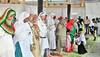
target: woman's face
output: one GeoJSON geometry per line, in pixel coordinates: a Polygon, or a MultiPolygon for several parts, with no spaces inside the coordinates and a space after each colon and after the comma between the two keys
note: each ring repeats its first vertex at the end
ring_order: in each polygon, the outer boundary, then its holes
{"type": "Polygon", "coordinates": [[[11,16],[7,18],[9,19],[6,20],[7,25],[9,25],[9,26],[13,23],[14,19],[14,18],[15,17],[11,16]]]}
{"type": "Polygon", "coordinates": [[[43,20],[46,20],[46,16],[41,16],[42,21],[43,20]]]}

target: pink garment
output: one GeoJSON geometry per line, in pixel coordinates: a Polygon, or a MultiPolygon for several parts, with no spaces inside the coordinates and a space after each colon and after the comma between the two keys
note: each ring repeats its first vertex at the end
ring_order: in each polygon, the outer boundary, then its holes
{"type": "Polygon", "coordinates": [[[70,52],[71,50],[71,40],[70,35],[67,35],[66,42],[66,46],[65,50],[66,52],[70,52]]]}

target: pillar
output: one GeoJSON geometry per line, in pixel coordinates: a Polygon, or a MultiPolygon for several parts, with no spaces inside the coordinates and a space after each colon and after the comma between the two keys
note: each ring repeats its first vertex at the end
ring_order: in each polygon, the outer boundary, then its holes
{"type": "Polygon", "coordinates": [[[38,0],[38,14],[43,11],[43,0],[38,0]]]}
{"type": "Polygon", "coordinates": [[[68,4],[67,7],[67,15],[68,19],[70,19],[71,9],[71,4],[68,4]]]}

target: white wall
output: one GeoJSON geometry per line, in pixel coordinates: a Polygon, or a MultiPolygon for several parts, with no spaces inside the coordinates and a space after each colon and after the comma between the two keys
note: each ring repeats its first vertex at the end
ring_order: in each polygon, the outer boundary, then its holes
{"type": "Polygon", "coordinates": [[[38,10],[37,12],[37,6],[29,5],[25,5],[25,10],[30,11],[28,12],[37,14],[38,10]]]}
{"type": "MultiPolygon", "coordinates": [[[[67,15],[67,7],[65,8],[47,8],[43,10],[47,12],[47,14],[50,14],[51,12],[56,13],[54,14],[58,16],[62,16],[66,17],[67,15]]],[[[83,8],[71,8],[71,17],[81,16],[84,17],[85,15],[85,9],[83,8]],[[77,15],[74,14],[75,12],[76,14],[77,15]]]]}
{"type": "Polygon", "coordinates": [[[90,17],[91,18],[96,17],[100,17],[100,2],[96,2],[98,3],[86,3],[86,15],[90,17]]]}
{"type": "Polygon", "coordinates": [[[84,19],[85,15],[85,8],[72,8],[71,11],[71,16],[74,17],[73,14],[74,13],[76,13],[76,18],[78,16],[82,16],[84,19]]]}
{"type": "MultiPolygon", "coordinates": [[[[72,8],[71,12],[71,16],[73,16],[73,13],[77,13],[76,17],[77,16],[81,16],[84,17],[86,15],[90,17],[91,18],[96,17],[100,17],[100,5],[99,7],[100,3],[100,2],[96,3],[86,3],[86,8],[72,8]]],[[[37,14],[37,6],[29,5],[13,4],[0,4],[0,17],[2,15],[5,10],[5,9],[10,7],[14,9],[17,13],[17,18],[18,16],[22,11],[27,10],[33,13],[33,12],[37,14]]],[[[49,14],[52,12],[56,14],[58,16],[67,16],[67,7],[63,8],[44,8],[44,11],[48,12],[46,13],[49,14]]]]}
{"type": "MultiPolygon", "coordinates": [[[[77,13],[77,16],[83,16],[81,17],[89,16],[90,19],[94,17],[100,17],[100,2],[96,2],[98,3],[86,3],[86,8],[72,8],[71,11],[71,16],[73,16],[73,13],[77,13]]],[[[44,10],[48,13],[49,12],[54,12],[57,16],[61,15],[59,16],[63,15],[61,16],[67,16],[67,7],[65,8],[49,8],[44,10]]]]}
{"type": "Polygon", "coordinates": [[[67,11],[66,13],[67,9],[65,8],[45,8],[44,11],[46,11],[47,14],[53,13],[57,16],[66,16],[67,11]]]}
{"type": "Polygon", "coordinates": [[[15,10],[17,14],[17,18],[20,13],[21,12],[22,12],[24,8],[23,5],[15,4],[17,5],[13,4],[0,4],[0,16],[2,16],[2,15],[7,8],[11,8],[15,10]]]}

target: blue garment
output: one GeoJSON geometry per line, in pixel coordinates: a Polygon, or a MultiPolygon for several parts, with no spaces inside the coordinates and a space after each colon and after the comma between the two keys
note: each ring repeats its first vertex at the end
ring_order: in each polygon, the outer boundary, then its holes
{"type": "Polygon", "coordinates": [[[15,46],[16,48],[15,53],[15,57],[22,57],[22,54],[19,42],[17,42],[15,46]]]}

